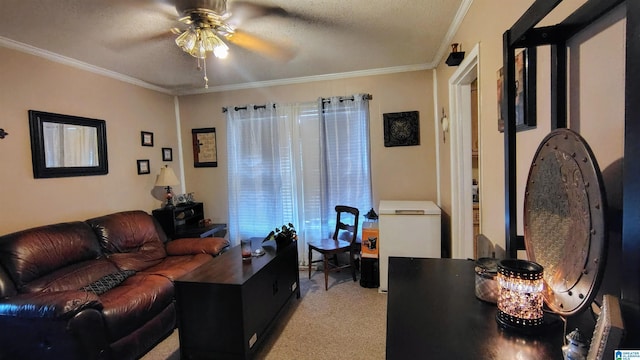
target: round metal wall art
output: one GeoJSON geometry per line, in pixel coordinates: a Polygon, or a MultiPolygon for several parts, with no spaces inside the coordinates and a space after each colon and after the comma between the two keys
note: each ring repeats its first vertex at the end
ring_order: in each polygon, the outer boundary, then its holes
{"type": "Polygon", "coordinates": [[[579,134],[567,129],[557,129],[548,134],[538,147],[530,169],[525,192],[524,205],[524,223],[525,245],[528,258],[543,266],[545,286],[544,296],[546,305],[556,313],[566,316],[578,313],[590,305],[597,292],[604,270],[608,240],[605,221],[606,207],[606,200],[601,173],[591,150],[585,140],[579,134]]]}

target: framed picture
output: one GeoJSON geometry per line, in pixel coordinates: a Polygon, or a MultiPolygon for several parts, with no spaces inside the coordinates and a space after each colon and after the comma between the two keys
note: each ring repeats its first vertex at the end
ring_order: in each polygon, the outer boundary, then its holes
{"type": "Polygon", "coordinates": [[[216,133],[215,128],[201,128],[197,129],[192,129],[193,155],[194,157],[194,167],[217,167],[216,133]]]}
{"type": "Polygon", "coordinates": [[[162,148],[162,157],[163,161],[172,161],[172,148],[162,148]]]}
{"type": "Polygon", "coordinates": [[[147,174],[151,173],[150,172],[150,164],[149,160],[137,160],[137,167],[138,175],[147,174]]]}
{"type": "Polygon", "coordinates": [[[141,131],[141,145],[144,146],[148,146],[153,147],[154,145],[153,136],[153,132],[141,131]]]}
{"type": "Polygon", "coordinates": [[[387,113],[383,114],[384,130],[384,146],[387,147],[420,145],[419,114],[419,111],[410,111],[408,112],[387,113]]]}
{"type": "MultiPolygon", "coordinates": [[[[514,86],[515,94],[515,121],[516,131],[521,131],[530,129],[536,127],[536,106],[537,108],[536,99],[536,71],[537,53],[536,48],[527,48],[515,55],[515,82],[514,86]]],[[[504,132],[504,122],[507,110],[503,103],[504,72],[502,67],[497,73],[498,124],[498,131],[504,132]]]]}

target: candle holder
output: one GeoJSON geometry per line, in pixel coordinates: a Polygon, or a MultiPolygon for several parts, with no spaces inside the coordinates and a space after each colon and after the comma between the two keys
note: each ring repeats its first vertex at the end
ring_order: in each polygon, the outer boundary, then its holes
{"type": "Polygon", "coordinates": [[[527,333],[535,333],[543,324],[543,292],[544,288],[543,273],[543,267],[535,262],[515,259],[507,259],[498,262],[498,297],[497,301],[498,311],[495,319],[499,325],[506,329],[527,333]]]}

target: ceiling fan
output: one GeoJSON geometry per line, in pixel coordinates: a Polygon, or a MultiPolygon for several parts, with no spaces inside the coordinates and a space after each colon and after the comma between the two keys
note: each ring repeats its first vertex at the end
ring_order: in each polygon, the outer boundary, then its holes
{"type": "Polygon", "coordinates": [[[187,27],[185,28],[172,27],[171,32],[177,35],[175,42],[182,50],[197,59],[198,69],[204,69],[205,88],[208,88],[208,80],[206,72],[206,57],[212,54],[216,57],[223,59],[227,57],[229,50],[228,42],[272,58],[284,61],[291,59],[294,54],[293,49],[276,43],[264,40],[237,29],[237,24],[243,20],[261,16],[276,15],[285,17],[289,15],[285,10],[279,7],[255,4],[247,1],[233,1],[234,12],[229,11],[226,0],[176,0],[175,8],[181,17],[177,20],[187,27]]]}

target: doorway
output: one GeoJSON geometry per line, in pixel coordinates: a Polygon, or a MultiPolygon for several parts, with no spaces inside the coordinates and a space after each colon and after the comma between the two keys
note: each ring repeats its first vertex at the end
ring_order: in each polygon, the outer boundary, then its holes
{"type": "MultiPolygon", "coordinates": [[[[472,84],[477,81],[478,87],[481,83],[478,76],[479,58],[479,44],[476,44],[449,80],[449,103],[451,123],[450,127],[451,177],[451,252],[452,258],[474,258],[473,200],[472,139],[472,122],[474,117],[472,111],[472,84]]],[[[476,121],[480,121],[480,111],[477,111],[478,117],[476,121]]]]}

